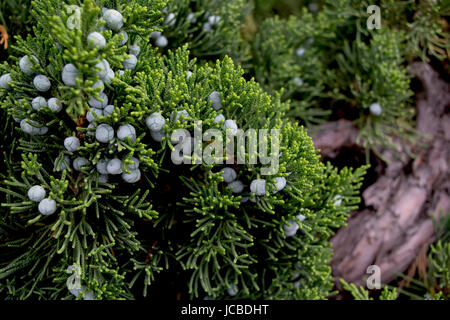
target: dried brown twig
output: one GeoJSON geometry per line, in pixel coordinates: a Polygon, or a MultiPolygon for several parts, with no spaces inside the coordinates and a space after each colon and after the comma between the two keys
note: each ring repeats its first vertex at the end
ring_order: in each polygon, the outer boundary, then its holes
{"type": "Polygon", "coordinates": [[[0,46],[3,45],[5,50],[8,48],[8,36],[9,38],[6,28],[2,25],[0,25],[0,46]]]}

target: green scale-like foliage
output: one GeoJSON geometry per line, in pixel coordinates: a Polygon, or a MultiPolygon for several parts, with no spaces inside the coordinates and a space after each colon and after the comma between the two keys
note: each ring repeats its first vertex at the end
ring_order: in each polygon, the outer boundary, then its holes
{"type": "Polygon", "coordinates": [[[331,112],[326,106],[321,104],[329,95],[325,86],[326,72],[326,56],[327,52],[323,50],[323,44],[333,40],[333,31],[328,22],[315,17],[304,8],[302,19],[291,17],[287,20],[283,20],[276,17],[265,20],[260,27],[251,43],[251,58],[244,66],[248,73],[255,77],[256,81],[262,85],[266,91],[273,93],[282,89],[282,101],[291,99],[291,107],[290,114],[296,117],[304,123],[311,124],[322,122],[331,112]]]}
{"type": "Polygon", "coordinates": [[[380,8],[382,28],[393,30],[393,29],[404,31],[406,39],[406,48],[404,54],[410,58],[417,57],[427,61],[430,56],[434,56],[440,59],[448,59],[450,56],[448,27],[445,18],[450,15],[450,3],[446,0],[430,0],[408,1],[383,0],[376,3],[370,1],[350,0],[340,0],[338,1],[327,1],[328,6],[326,10],[331,19],[335,20],[342,29],[339,35],[341,39],[353,38],[355,34],[355,25],[359,33],[368,34],[366,23],[368,15],[367,12],[367,7],[371,5],[377,4],[380,8]]]}
{"type": "Polygon", "coordinates": [[[256,82],[243,79],[244,72],[227,57],[211,65],[198,65],[183,47],[162,56],[147,40],[160,21],[159,14],[165,3],[154,1],[149,8],[137,1],[132,3],[83,1],[81,30],[67,29],[67,4],[48,0],[34,3],[35,34],[17,43],[16,55],[35,55],[40,62],[33,67],[35,72],[47,75],[53,85],[47,93],[39,93],[33,88],[32,77],[24,75],[18,65],[2,65],[0,75],[9,72],[12,78],[9,90],[0,89],[1,105],[14,125],[14,143],[3,161],[7,163],[7,172],[0,189],[3,199],[0,221],[0,296],[10,299],[75,299],[66,286],[68,276],[67,267],[80,266],[83,291],[77,298],[92,294],[97,299],[132,299],[144,296],[161,297],[161,291],[168,292],[170,296],[230,298],[226,290],[237,285],[235,298],[300,299],[324,299],[332,288],[330,264],[332,251],[328,240],[335,230],[344,224],[350,210],[354,209],[359,200],[357,193],[365,169],[339,171],[331,166],[322,164],[305,129],[286,120],[287,104],[281,102],[280,96],[266,94],[256,82]],[[242,194],[233,193],[222,180],[222,164],[175,165],[171,159],[171,133],[180,128],[193,132],[194,121],[202,120],[203,130],[211,128],[222,129],[222,124],[213,121],[220,112],[213,109],[208,98],[212,91],[220,91],[223,108],[219,111],[228,119],[233,119],[240,129],[280,129],[279,170],[268,176],[262,175],[262,164],[232,164],[244,186],[242,194]],[[115,109],[112,115],[96,117],[88,128],[89,96],[99,97],[99,90],[90,88],[98,79],[95,66],[104,57],[116,71],[128,56],[129,45],[136,43],[142,44],[136,67],[114,77],[104,90],[115,109]],[[120,46],[121,36],[108,30],[102,31],[108,43],[102,50],[89,48],[85,39],[89,33],[99,29],[102,23],[100,9],[103,5],[120,11],[124,17],[124,26],[130,37],[127,44],[120,46]],[[128,173],[132,156],[139,160],[140,179],[135,183],[126,183],[120,175],[110,175],[104,181],[95,167],[101,159],[120,158],[124,174],[128,173]],[[115,130],[128,123],[136,129],[136,139],[114,137],[108,144],[96,140],[96,127],[109,123],[115,130]],[[41,185],[46,191],[47,197],[57,202],[56,213],[46,216],[39,213],[38,204],[29,200],[27,192],[32,185],[41,185]],[[36,111],[30,105],[36,95],[59,98],[63,109],[57,114],[46,106],[36,111]],[[152,135],[146,125],[146,118],[156,111],[166,119],[161,141],[152,135]],[[24,133],[12,117],[37,121],[49,131],[41,136],[24,133]],[[74,87],[65,86],[60,77],[63,66],[71,62],[81,71],[74,87]],[[249,184],[257,178],[267,180],[265,195],[256,196],[250,192],[249,184]],[[79,149],[70,153],[64,146],[64,138],[77,135],[81,142],[79,149]],[[273,187],[276,177],[286,177],[287,186],[275,194],[273,187]],[[284,228],[294,220],[300,228],[294,236],[286,236],[284,228]],[[74,169],[72,160],[81,156],[88,161],[79,171],[74,169]],[[188,114],[175,121],[171,114],[184,109],[188,114]]]}
{"type": "MultiPolygon", "coordinates": [[[[381,30],[368,31],[366,24],[368,18],[367,7],[373,4],[369,1],[344,0],[340,1],[285,1],[276,3],[256,1],[254,11],[250,14],[250,6],[244,0],[222,1],[210,1],[172,0],[163,8],[158,26],[146,31],[159,31],[168,41],[162,49],[163,53],[187,44],[192,56],[199,58],[199,62],[208,61],[227,55],[244,67],[247,79],[254,77],[270,94],[282,89],[282,101],[290,100],[290,116],[309,126],[331,119],[342,118],[354,120],[361,130],[359,143],[379,154],[380,147],[390,148],[393,153],[398,153],[392,140],[414,141],[414,132],[411,128],[414,111],[411,107],[409,84],[406,65],[407,59],[421,58],[427,60],[430,55],[442,59],[448,58],[449,54],[445,17],[450,14],[448,1],[421,0],[416,2],[384,0],[379,2],[382,26],[381,30]],[[261,16],[271,10],[285,16],[284,7],[299,17],[286,20],[271,18],[261,23],[261,16]],[[370,116],[369,106],[376,103],[382,107],[383,116],[370,116]],[[205,28],[212,17],[220,18],[215,25],[205,28]],[[388,50],[398,53],[396,57],[385,55],[388,50]],[[305,50],[300,58],[295,53],[300,48],[305,50]],[[253,15],[258,25],[251,24],[253,15]],[[317,4],[316,9],[312,10],[311,4],[317,4]],[[251,37],[253,28],[258,31],[251,37]],[[387,39],[393,32],[396,36],[387,39]]],[[[153,36],[150,43],[156,44],[157,37],[153,36]]],[[[107,6],[108,2],[101,4],[107,6]]]]}
{"type": "MultiPolygon", "coordinates": [[[[359,142],[369,150],[378,152],[380,147],[389,148],[395,155],[398,151],[392,140],[414,141],[415,132],[411,129],[414,112],[410,105],[412,93],[409,89],[409,79],[405,60],[419,56],[427,60],[427,54],[443,59],[448,55],[448,43],[444,17],[448,14],[448,6],[445,1],[421,1],[417,3],[388,1],[381,1],[382,30],[369,31],[366,25],[369,15],[366,11],[371,1],[344,1],[320,2],[320,11],[312,11],[303,6],[301,10],[294,10],[299,17],[282,20],[276,17],[268,19],[258,25],[254,36],[247,47],[247,42],[241,45],[249,51],[241,51],[240,61],[249,77],[254,77],[269,93],[282,90],[282,101],[291,100],[291,109],[289,114],[308,125],[324,122],[332,113],[332,119],[344,117],[355,121],[361,131],[359,142]],[[379,116],[370,114],[369,106],[375,103],[381,105],[383,113],[379,116]],[[299,48],[305,50],[300,57],[295,54],[299,48]]],[[[177,38],[189,39],[186,33],[180,32],[177,38]]],[[[257,14],[263,5],[257,2],[257,14]]],[[[245,26],[252,29],[251,23],[245,26]]]]}
{"type": "MultiPolygon", "coordinates": [[[[236,62],[246,59],[246,56],[241,48],[242,43],[241,39],[240,30],[243,21],[250,8],[248,1],[242,0],[216,1],[212,0],[169,0],[166,6],[162,11],[164,22],[160,27],[162,34],[167,40],[167,45],[160,48],[164,51],[177,48],[186,45],[190,51],[192,56],[211,61],[228,55],[236,62]]],[[[157,37],[153,36],[152,43],[157,43],[157,37]]]]}
{"type": "Polygon", "coordinates": [[[346,43],[342,53],[337,54],[337,61],[340,69],[335,72],[334,82],[341,93],[342,100],[359,109],[359,117],[356,122],[361,130],[359,138],[362,145],[376,151],[379,145],[395,150],[395,146],[392,142],[392,138],[400,138],[413,143],[415,134],[413,127],[413,119],[415,112],[411,105],[410,77],[405,66],[402,65],[403,61],[401,53],[402,40],[403,34],[398,32],[383,30],[375,34],[368,44],[356,41],[351,45],[346,43]],[[382,111],[379,115],[370,112],[370,105],[375,102],[381,105],[382,111]]]}
{"type": "MultiPolygon", "coordinates": [[[[410,56],[412,42],[403,30],[407,30],[405,26],[399,27],[390,21],[383,24],[382,29],[369,31],[365,25],[369,15],[366,10],[370,3],[358,3],[350,1],[322,3],[318,12],[312,12],[305,7],[300,12],[299,17],[290,17],[289,19],[269,18],[256,27],[254,35],[247,31],[244,35],[245,40],[239,44],[237,23],[242,20],[242,7],[231,1],[230,6],[237,8],[234,16],[239,17],[234,23],[222,22],[209,33],[218,43],[222,43],[220,55],[227,53],[244,68],[247,78],[253,78],[268,92],[272,94],[279,92],[282,101],[290,101],[290,109],[288,115],[309,126],[328,120],[343,117],[354,121],[361,130],[358,142],[365,147],[367,151],[372,150],[379,154],[380,147],[390,148],[394,154],[398,151],[392,140],[399,138],[403,141],[414,141],[415,131],[411,128],[415,110],[411,107],[409,84],[410,77],[407,72],[406,58],[410,56]],[[223,37],[230,33],[219,31],[220,27],[234,29],[233,46],[229,47],[223,37]],[[382,115],[371,114],[369,107],[373,104],[381,105],[382,115]]],[[[174,13],[177,19],[173,25],[164,27],[175,40],[174,47],[186,42],[195,52],[198,34],[201,40],[206,33],[201,26],[207,22],[209,13],[199,14],[200,20],[192,27],[186,17],[198,3],[194,1],[173,1],[164,12],[166,19],[169,14],[174,13]],[[189,27],[203,30],[200,33],[187,31],[189,27]]],[[[386,2],[382,7],[382,17],[389,15],[393,11],[386,2]]],[[[193,54],[208,61],[209,53],[193,54]]],[[[431,31],[427,28],[422,36],[432,37],[431,31]]],[[[202,42],[200,48],[210,48],[209,44],[202,42]]],[[[247,15],[246,27],[252,29],[247,15]]],[[[434,5],[432,12],[439,6],[434,5]]],[[[430,12],[425,10],[423,14],[430,12]]]]}
{"type": "MultiPolygon", "coordinates": [[[[389,149],[394,155],[399,154],[394,140],[414,142],[416,133],[413,128],[414,109],[411,104],[410,76],[407,71],[407,58],[419,53],[411,50],[411,46],[421,46],[412,40],[405,25],[397,26],[392,19],[385,21],[393,11],[386,2],[381,9],[382,29],[369,30],[366,25],[369,15],[366,8],[372,3],[357,1],[331,1],[322,7],[320,11],[313,13],[304,8],[298,16],[287,19],[269,18],[262,23],[251,41],[251,59],[244,65],[246,72],[253,76],[269,92],[282,91],[282,101],[291,100],[291,108],[289,115],[310,126],[330,119],[343,118],[352,119],[360,129],[358,142],[368,150],[372,150],[379,154],[380,147],[389,149]],[[381,106],[381,112],[371,112],[369,107],[374,104],[381,106]]],[[[434,9],[419,11],[420,14],[426,14],[444,6],[440,4],[429,5],[434,9]]],[[[422,30],[422,37],[434,37],[430,28],[422,30]]]]}

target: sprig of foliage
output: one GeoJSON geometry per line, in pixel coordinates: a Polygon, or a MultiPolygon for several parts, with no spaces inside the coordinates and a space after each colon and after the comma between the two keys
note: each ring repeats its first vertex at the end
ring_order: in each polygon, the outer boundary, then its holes
{"type": "MultiPolygon", "coordinates": [[[[362,286],[358,288],[355,284],[351,283],[347,283],[344,279],[340,279],[340,281],[346,291],[350,292],[352,296],[355,300],[374,300],[374,298],[370,297],[369,291],[367,290],[362,286]]],[[[397,288],[392,288],[391,290],[388,286],[384,286],[378,298],[380,300],[397,300],[398,297],[397,288]]]]}
{"type": "Polygon", "coordinates": [[[213,61],[226,55],[230,56],[236,63],[246,59],[245,52],[241,49],[242,43],[240,32],[241,26],[245,16],[249,13],[251,7],[247,1],[243,0],[222,1],[202,0],[198,1],[184,0],[170,0],[163,11],[164,24],[160,25],[162,33],[161,35],[167,39],[167,44],[163,41],[163,47],[159,42],[160,35],[154,35],[154,42],[164,50],[175,49],[186,45],[190,51],[192,56],[200,58],[202,60],[213,61]]]}

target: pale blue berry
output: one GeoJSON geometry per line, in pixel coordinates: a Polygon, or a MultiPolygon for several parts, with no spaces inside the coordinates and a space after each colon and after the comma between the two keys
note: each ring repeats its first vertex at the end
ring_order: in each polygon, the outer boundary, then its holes
{"type": "Polygon", "coordinates": [[[134,44],[132,45],[131,45],[129,49],[129,53],[137,57],[140,53],[141,49],[139,45],[134,44]]]}
{"type": "Polygon", "coordinates": [[[48,198],[44,198],[46,199],[41,200],[38,206],[38,209],[41,214],[47,216],[52,214],[55,213],[56,209],[56,201],[52,199],[48,198]]]}
{"type": "Polygon", "coordinates": [[[12,79],[9,73],[7,74],[5,74],[0,77],[0,87],[7,90],[8,89],[10,88],[10,84],[9,84],[12,80],[12,79]]]}
{"type": "Polygon", "coordinates": [[[214,123],[222,123],[220,122],[225,121],[225,118],[223,114],[220,114],[216,116],[214,120],[214,123]]]}
{"type": "Polygon", "coordinates": [[[303,56],[305,52],[305,49],[303,47],[299,47],[301,48],[296,49],[296,55],[299,57],[303,56]]]}
{"type": "Polygon", "coordinates": [[[39,63],[38,59],[34,56],[30,56],[32,57],[32,59],[27,55],[21,58],[19,62],[19,66],[22,71],[23,72],[28,75],[30,75],[34,74],[34,71],[32,69],[33,66],[39,63]]]}
{"type": "Polygon", "coordinates": [[[335,206],[340,206],[342,203],[342,197],[341,195],[337,195],[332,199],[335,200],[333,204],[335,206]]]}
{"type": "Polygon", "coordinates": [[[286,237],[289,237],[294,236],[299,228],[299,226],[296,221],[292,220],[290,220],[283,226],[284,232],[286,237]]]}
{"type": "Polygon", "coordinates": [[[62,109],[62,105],[60,101],[56,98],[50,98],[48,101],[48,108],[54,112],[57,113],[61,111],[62,109]]]}
{"type": "Polygon", "coordinates": [[[100,77],[98,78],[103,78],[107,75],[110,68],[109,62],[105,59],[103,59],[95,65],[96,69],[98,70],[96,74],[100,77]]]}
{"type": "Polygon", "coordinates": [[[235,170],[229,167],[226,167],[222,169],[223,172],[221,176],[223,177],[225,183],[230,183],[236,179],[237,178],[237,174],[235,170]]]}
{"type": "Polygon", "coordinates": [[[96,130],[91,130],[96,128],[96,124],[94,123],[90,123],[87,128],[88,129],[87,131],[87,135],[91,136],[94,135],[94,131],[96,130]]]}
{"type": "Polygon", "coordinates": [[[108,99],[107,95],[103,92],[101,92],[98,99],[92,96],[91,96],[89,101],[88,102],[89,105],[94,108],[101,109],[102,109],[108,105],[108,99]]]}
{"type": "Polygon", "coordinates": [[[137,170],[133,170],[129,173],[122,173],[122,177],[125,182],[130,183],[135,183],[140,180],[141,176],[141,173],[139,169],[135,169],[137,170]]]}
{"type": "Polygon", "coordinates": [[[161,142],[165,136],[165,132],[164,129],[160,131],[150,131],[150,132],[152,139],[158,142],[161,142]]]}
{"type": "Polygon", "coordinates": [[[131,70],[135,68],[137,63],[137,59],[135,55],[131,54],[129,54],[129,58],[123,60],[122,64],[125,70],[126,69],[131,70]]]}
{"type": "Polygon", "coordinates": [[[102,124],[97,127],[95,136],[96,136],[97,141],[104,143],[107,143],[111,141],[114,137],[114,130],[110,125],[106,124],[102,124]]]}
{"type": "Polygon", "coordinates": [[[46,99],[40,96],[38,96],[33,99],[31,103],[32,104],[32,108],[37,111],[38,110],[46,106],[47,104],[47,103],[46,99]]]}
{"type": "Polygon", "coordinates": [[[202,27],[203,31],[207,32],[205,33],[210,33],[212,30],[212,26],[209,22],[205,22],[207,23],[204,23],[202,27]]]}
{"type": "Polygon", "coordinates": [[[108,173],[113,175],[117,175],[122,173],[122,162],[120,159],[114,158],[116,159],[110,159],[112,160],[108,161],[107,167],[107,171],[108,173]]]}
{"type": "Polygon", "coordinates": [[[209,101],[213,102],[212,103],[212,106],[214,110],[218,110],[222,108],[221,97],[221,96],[220,92],[216,91],[213,91],[209,96],[209,101]]]}
{"type": "Polygon", "coordinates": [[[229,295],[234,297],[235,296],[238,294],[238,286],[234,284],[232,284],[227,290],[227,292],[229,295]]]}
{"type": "Polygon", "coordinates": [[[138,159],[134,157],[131,157],[130,161],[132,161],[132,163],[127,165],[127,169],[131,171],[136,170],[140,167],[139,166],[140,163],[138,159]]]}
{"type": "Polygon", "coordinates": [[[166,47],[168,44],[168,40],[165,36],[161,36],[157,38],[155,42],[156,46],[160,47],[161,48],[166,47]]]}
{"type": "Polygon", "coordinates": [[[36,121],[27,119],[23,119],[20,123],[20,126],[23,132],[24,132],[31,135],[36,135],[40,134],[40,129],[41,125],[36,121]]]}
{"type": "Polygon", "coordinates": [[[104,175],[108,174],[107,167],[107,163],[108,165],[109,160],[104,159],[100,159],[97,163],[96,167],[98,172],[103,175],[104,175]]]}
{"type": "Polygon", "coordinates": [[[64,145],[67,151],[72,152],[73,152],[77,151],[80,146],[80,142],[78,138],[73,136],[65,138],[64,143],[64,145]]]}
{"type": "Polygon", "coordinates": [[[115,109],[114,105],[107,105],[103,110],[103,115],[106,116],[112,116],[115,110],[115,109]]]}
{"type": "Polygon", "coordinates": [[[303,85],[303,80],[299,77],[295,77],[294,79],[294,83],[298,86],[299,86],[299,87],[303,85]]]}
{"type": "Polygon", "coordinates": [[[77,171],[81,171],[81,168],[86,165],[89,164],[89,160],[83,157],[78,157],[74,159],[73,164],[73,168],[77,171]]]}
{"type": "Polygon", "coordinates": [[[128,38],[128,33],[126,31],[122,30],[119,34],[119,39],[121,34],[122,35],[123,39],[120,43],[120,47],[121,46],[125,45],[128,41],[129,37],[128,38]]]}
{"type": "Polygon", "coordinates": [[[101,33],[97,32],[93,32],[88,35],[87,40],[88,44],[89,44],[94,47],[98,47],[99,49],[103,49],[106,45],[106,41],[104,37],[101,33]]]}
{"type": "Polygon", "coordinates": [[[156,40],[157,39],[162,36],[162,33],[159,31],[153,31],[150,35],[152,38],[156,40]]]}
{"type": "Polygon", "coordinates": [[[238,129],[236,122],[233,120],[226,120],[224,123],[222,128],[225,130],[230,130],[231,133],[234,137],[237,133],[238,129]]]}
{"type": "Polygon", "coordinates": [[[135,128],[131,125],[129,124],[124,125],[120,126],[117,132],[117,138],[122,141],[124,141],[127,139],[125,138],[130,138],[133,143],[136,139],[136,132],[135,128]]]}
{"type": "Polygon", "coordinates": [[[114,71],[111,69],[109,69],[106,75],[102,78],[106,83],[111,84],[112,80],[115,76],[114,71]]]}
{"type": "Polygon", "coordinates": [[[171,120],[172,118],[174,123],[175,122],[179,120],[182,116],[182,118],[181,122],[184,122],[186,118],[190,117],[189,116],[189,114],[186,110],[176,111],[176,116],[174,117],[175,114],[173,110],[171,113],[171,120]]]}
{"type": "Polygon", "coordinates": [[[73,87],[76,85],[76,80],[80,75],[78,70],[75,65],[71,64],[67,64],[63,67],[62,74],[62,81],[63,81],[65,85],[73,87]]]}
{"type": "MultiPolygon", "coordinates": [[[[293,220],[289,220],[288,223],[283,226],[285,232],[285,236],[288,237],[294,236],[298,230],[299,228],[299,226],[297,222],[293,220]]],[[[295,217],[301,222],[303,222],[306,218],[306,217],[300,214],[295,217]]]]}
{"type": "Polygon", "coordinates": [[[244,190],[244,186],[242,182],[238,180],[236,181],[234,181],[228,184],[228,188],[234,193],[240,193],[244,190]]]}
{"type": "Polygon", "coordinates": [[[191,23],[195,23],[197,19],[195,13],[191,12],[187,15],[187,20],[191,23]]]}
{"type": "Polygon", "coordinates": [[[34,202],[39,202],[45,198],[46,194],[46,192],[44,188],[38,185],[34,185],[36,186],[33,186],[29,189],[27,194],[29,199],[34,202]]]}
{"type": "Polygon", "coordinates": [[[101,109],[95,108],[91,108],[91,110],[87,112],[86,116],[86,120],[87,118],[88,122],[92,122],[96,120],[96,118],[103,116],[103,110],[101,109]]]}
{"type": "Polygon", "coordinates": [[[282,177],[276,177],[275,179],[275,183],[273,193],[276,193],[284,189],[287,183],[286,178],[282,177]]]}
{"type": "Polygon", "coordinates": [[[112,9],[109,9],[105,11],[103,15],[103,19],[105,20],[107,26],[111,29],[117,31],[123,26],[123,17],[121,13],[116,10],[112,9]]]}
{"type": "Polygon", "coordinates": [[[370,111],[373,115],[378,116],[380,116],[382,113],[382,108],[380,104],[378,103],[374,103],[370,105],[370,111]]]}
{"type": "Polygon", "coordinates": [[[92,90],[93,89],[101,88],[100,89],[99,93],[102,93],[105,87],[104,82],[101,80],[96,81],[92,86],[92,90]]]}
{"type": "Polygon", "coordinates": [[[215,25],[219,24],[219,23],[221,19],[221,17],[220,16],[216,16],[212,15],[208,17],[208,23],[211,25],[215,25]]]}
{"type": "Polygon", "coordinates": [[[50,80],[44,75],[38,75],[34,78],[33,82],[34,86],[38,91],[42,92],[46,92],[50,89],[51,85],[50,80]]]}
{"type": "Polygon", "coordinates": [[[170,26],[171,28],[176,22],[176,18],[174,13],[169,13],[166,18],[165,21],[166,25],[170,26]]]}
{"type": "Polygon", "coordinates": [[[159,131],[164,127],[165,123],[165,118],[159,113],[155,112],[146,118],[146,124],[148,128],[152,131],[159,131]]]}
{"type": "Polygon", "coordinates": [[[256,179],[251,182],[250,187],[251,192],[258,196],[262,196],[265,195],[266,189],[266,180],[262,179],[256,179]]]}
{"type": "Polygon", "coordinates": [[[45,135],[48,131],[48,127],[44,126],[43,126],[39,129],[39,133],[37,134],[41,135],[45,135]]]}

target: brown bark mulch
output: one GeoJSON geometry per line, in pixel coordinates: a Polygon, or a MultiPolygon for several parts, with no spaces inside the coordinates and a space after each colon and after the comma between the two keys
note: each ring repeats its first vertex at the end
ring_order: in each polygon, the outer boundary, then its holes
{"type": "MultiPolygon", "coordinates": [[[[402,160],[391,157],[382,173],[375,182],[363,191],[362,195],[365,207],[351,215],[347,225],[339,230],[332,239],[334,254],[332,265],[333,274],[337,280],[341,278],[359,285],[365,285],[365,279],[370,275],[366,272],[369,265],[378,265],[381,270],[381,283],[388,283],[407,270],[421,251],[425,250],[436,239],[433,218],[437,221],[450,212],[450,116],[449,112],[450,100],[450,85],[440,78],[439,74],[427,63],[418,62],[411,65],[410,72],[421,81],[423,90],[416,95],[417,109],[416,129],[421,133],[433,138],[427,140],[426,146],[409,146],[418,155],[413,159],[405,153],[402,160]]],[[[323,156],[329,158],[335,158],[343,148],[359,148],[355,142],[359,131],[350,121],[340,120],[324,124],[313,136],[316,147],[320,149],[323,156]]],[[[383,156],[390,157],[386,151],[383,156]]]]}

